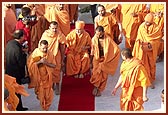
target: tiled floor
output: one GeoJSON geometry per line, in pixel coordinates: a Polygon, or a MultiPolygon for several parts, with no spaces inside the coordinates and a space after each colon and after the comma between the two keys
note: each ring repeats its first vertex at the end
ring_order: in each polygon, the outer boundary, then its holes
{"type": "MultiPolygon", "coordinates": [[[[95,111],[98,112],[103,112],[101,111],[108,112],[119,112],[120,110],[119,106],[120,88],[117,92],[116,96],[112,96],[111,93],[111,92],[115,85],[118,79],[119,75],[119,68],[122,61],[120,58],[120,62],[117,70],[114,76],[110,76],[109,75],[106,89],[104,90],[101,97],[96,97],[95,100],[95,111]]],[[[156,66],[157,71],[156,72],[156,80],[155,84],[156,88],[154,89],[149,88],[148,91],[148,93],[149,101],[144,103],[145,112],[155,112],[159,109],[161,108],[161,99],[160,94],[161,96],[161,91],[164,87],[164,82],[165,84],[166,79],[164,75],[164,68],[166,63],[164,62],[158,62],[156,66]]],[[[39,101],[37,100],[33,89],[27,89],[27,85],[26,87],[26,89],[30,94],[30,96],[28,97],[24,97],[22,98],[23,102],[23,105],[29,107],[29,111],[42,111],[40,108],[39,101]]],[[[92,23],[92,21],[90,13],[82,13],[84,14],[79,14],[79,19],[81,19],[85,21],[87,23],[92,23]]],[[[49,110],[50,111],[58,112],[57,111],[59,99],[59,96],[55,96],[52,104],[49,110]]],[[[124,40],[121,45],[120,43],[120,49],[124,48],[124,40]]]]}

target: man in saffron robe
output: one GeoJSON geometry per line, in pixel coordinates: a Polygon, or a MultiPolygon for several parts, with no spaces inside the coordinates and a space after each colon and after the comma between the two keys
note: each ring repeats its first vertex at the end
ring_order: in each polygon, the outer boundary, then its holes
{"type": "MultiPolygon", "coordinates": [[[[4,4],[3,8],[4,16],[4,48],[5,48],[8,41],[13,39],[12,34],[13,36],[13,32],[15,31],[15,26],[17,22],[15,13],[12,9],[11,7],[13,6],[10,4],[4,4]]],[[[6,62],[5,58],[6,59],[4,56],[4,66],[6,62]]]]}
{"type": "Polygon", "coordinates": [[[115,16],[118,21],[120,21],[121,5],[119,4],[102,4],[105,8],[106,12],[110,12],[111,13],[115,16]]]}
{"type": "Polygon", "coordinates": [[[78,17],[78,4],[71,4],[67,5],[69,6],[69,12],[70,22],[73,23],[77,21],[78,17]]]}
{"type": "Polygon", "coordinates": [[[150,82],[152,83],[151,88],[154,88],[154,84],[153,84],[155,80],[156,76],[156,60],[158,52],[158,49],[160,45],[160,41],[162,37],[162,33],[159,26],[155,23],[154,22],[154,17],[152,13],[150,13],[145,16],[145,22],[143,22],[140,26],[138,30],[138,34],[136,39],[134,48],[133,49],[133,53],[132,51],[133,56],[143,61],[145,67],[147,71],[150,82]]]}
{"type": "Polygon", "coordinates": [[[111,39],[112,39],[118,44],[120,43],[122,39],[120,38],[123,36],[122,31],[122,27],[120,22],[118,21],[120,20],[117,20],[116,16],[109,12],[106,12],[106,10],[104,6],[103,5],[99,5],[98,8],[98,14],[95,18],[94,22],[95,28],[98,26],[103,26],[104,28],[105,33],[109,35],[110,37],[111,35],[111,39]]]}
{"type": "Polygon", "coordinates": [[[124,34],[125,32],[125,46],[126,48],[130,48],[132,52],[132,50],[137,36],[137,32],[140,25],[144,20],[144,12],[146,9],[146,5],[144,4],[122,4],[121,7],[121,15],[120,17],[122,22],[123,32],[124,34]]]}
{"type": "MultiPolygon", "coordinates": [[[[163,34],[162,32],[163,36],[163,38],[164,38],[164,4],[150,4],[150,12],[153,13],[154,13],[154,22],[159,25],[161,30],[162,30],[163,34]]],[[[159,56],[157,60],[157,62],[159,62],[163,60],[164,56],[164,39],[163,39],[161,39],[160,43],[160,47],[158,51],[158,56],[159,56]]]]}
{"type": "Polygon", "coordinates": [[[31,27],[31,51],[35,51],[33,50],[38,47],[39,40],[40,40],[42,35],[44,31],[48,29],[49,25],[49,23],[45,17],[44,18],[45,10],[45,4],[27,4],[27,7],[28,5],[31,9],[31,14],[33,14],[37,16],[37,20],[38,20],[36,24],[35,25],[31,27]]]}
{"type": "Polygon", "coordinates": [[[58,23],[54,21],[53,21],[49,23],[51,24],[50,25],[48,30],[47,30],[43,33],[41,38],[40,41],[43,40],[47,40],[48,42],[48,50],[50,50],[55,57],[54,60],[56,61],[56,65],[58,65],[54,68],[53,83],[53,87],[55,90],[56,95],[59,95],[60,93],[59,82],[60,84],[61,75],[60,77],[61,70],[64,65],[63,59],[64,57],[64,51],[65,43],[66,39],[63,33],[59,30],[58,29],[58,23]]]}
{"type": "Polygon", "coordinates": [[[148,101],[147,94],[147,88],[150,84],[149,80],[148,75],[142,61],[138,59],[133,57],[131,53],[131,50],[127,48],[126,48],[121,51],[121,54],[123,60],[124,60],[121,65],[120,70],[120,76],[117,83],[116,83],[115,87],[112,92],[112,95],[115,95],[118,88],[121,86],[122,90],[120,98],[120,109],[123,111],[142,111],[144,110],[143,105],[144,102],[148,101]]]}
{"type": "Polygon", "coordinates": [[[93,68],[91,77],[90,81],[94,86],[93,92],[92,92],[94,96],[101,96],[101,92],[105,89],[107,82],[108,74],[114,75],[115,72],[117,68],[119,62],[120,54],[120,50],[118,46],[111,38],[111,37],[106,34],[105,35],[104,29],[102,26],[98,26],[96,29],[96,31],[95,35],[92,39],[91,60],[93,60],[93,68]]]}
{"type": "Polygon", "coordinates": [[[29,95],[26,90],[25,90],[23,85],[19,85],[16,81],[16,78],[13,77],[8,75],[9,74],[5,74],[4,77],[4,86],[9,92],[9,96],[4,103],[4,104],[7,103],[11,105],[9,108],[6,106],[5,105],[5,110],[8,111],[16,111],[16,109],[19,103],[19,99],[16,94],[20,94],[24,96],[29,96],[29,95]]]}
{"type": "Polygon", "coordinates": [[[39,47],[35,49],[32,53],[28,58],[27,65],[28,65],[28,69],[31,81],[28,87],[29,88],[35,88],[35,94],[37,95],[37,99],[41,100],[40,101],[40,104],[43,110],[48,110],[53,100],[54,94],[52,87],[53,83],[52,79],[53,75],[54,68],[56,67],[55,58],[53,54],[48,50],[48,42],[45,40],[41,40],[39,44],[39,47]]]}
{"type": "Polygon", "coordinates": [[[4,46],[5,47],[8,41],[12,39],[13,32],[15,31],[15,26],[17,21],[16,18],[15,12],[12,10],[11,5],[12,4],[5,4],[3,8],[5,9],[3,9],[4,13],[4,43],[5,41],[4,46]]]}
{"type": "Polygon", "coordinates": [[[65,36],[70,32],[70,20],[68,11],[65,9],[65,5],[63,4],[53,4],[55,5],[51,5],[46,8],[46,10],[45,15],[44,15],[46,19],[50,22],[52,21],[56,21],[58,24],[59,25],[58,28],[65,36]]]}
{"type": "Polygon", "coordinates": [[[162,31],[164,27],[164,4],[150,4],[150,12],[155,14],[154,17],[154,22],[160,26],[162,31]]]}
{"type": "Polygon", "coordinates": [[[70,32],[66,37],[67,54],[66,67],[66,74],[69,76],[75,75],[74,77],[78,78],[83,78],[84,76],[83,74],[89,70],[90,66],[89,50],[91,47],[91,38],[88,32],[87,33],[84,29],[85,24],[84,21],[76,21],[75,24],[75,29],[70,32]]]}

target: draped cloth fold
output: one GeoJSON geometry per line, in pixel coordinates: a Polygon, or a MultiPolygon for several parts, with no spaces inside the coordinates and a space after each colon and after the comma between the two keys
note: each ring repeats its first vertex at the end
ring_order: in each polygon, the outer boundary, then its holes
{"type": "Polygon", "coordinates": [[[149,79],[150,79],[151,83],[155,80],[156,76],[155,77],[156,71],[156,60],[158,52],[159,47],[160,45],[160,41],[162,37],[162,33],[158,25],[154,23],[150,26],[148,27],[146,27],[145,22],[141,24],[138,30],[138,33],[137,38],[135,42],[135,46],[134,46],[132,54],[137,58],[143,61],[145,67],[147,71],[149,79]],[[142,42],[147,42],[151,44],[152,46],[152,50],[150,51],[146,51],[146,52],[142,50],[141,43],[142,42]]]}
{"type": "Polygon", "coordinates": [[[36,62],[39,61],[34,59],[38,57],[45,57],[48,63],[56,64],[55,63],[55,59],[54,55],[50,52],[48,50],[47,54],[42,53],[39,49],[40,48],[36,48],[28,58],[27,62],[29,74],[31,81],[31,82],[28,86],[28,88],[34,88],[35,92],[36,96],[37,94],[37,99],[41,100],[40,101],[40,104],[43,110],[48,110],[53,100],[54,94],[52,87],[53,82],[52,79],[53,75],[53,71],[54,69],[42,64],[38,65],[37,66],[36,62]]]}
{"type": "Polygon", "coordinates": [[[66,44],[68,49],[67,56],[66,73],[68,76],[77,74],[82,73],[84,73],[89,70],[90,66],[90,60],[89,56],[88,52],[89,53],[87,49],[82,49],[87,46],[91,46],[91,38],[89,34],[85,31],[79,36],[77,35],[75,30],[72,31],[67,35],[66,40],[67,44],[66,44]]]}
{"type": "Polygon", "coordinates": [[[100,57],[99,56],[98,39],[95,35],[92,39],[92,48],[91,55],[94,55],[93,62],[93,66],[92,75],[90,81],[94,86],[99,88],[100,91],[103,91],[105,88],[107,82],[107,78],[108,74],[114,75],[116,70],[118,66],[120,55],[120,50],[118,46],[110,37],[105,35],[104,42],[104,61],[101,61],[100,57]]]}
{"type": "Polygon", "coordinates": [[[120,109],[123,111],[141,111],[145,108],[143,108],[143,103],[144,103],[142,99],[143,89],[142,87],[145,86],[149,86],[150,84],[148,77],[147,77],[148,75],[143,65],[142,61],[138,60],[140,59],[133,58],[129,61],[123,61],[123,63],[121,65],[120,71],[122,78],[122,86],[121,84],[122,89],[120,103],[120,109]]]}
{"type": "Polygon", "coordinates": [[[65,35],[60,31],[59,30],[55,33],[52,33],[49,29],[47,30],[43,33],[41,38],[39,42],[39,44],[41,40],[47,40],[48,42],[48,50],[50,50],[52,54],[53,54],[55,58],[54,59],[56,63],[57,66],[53,69],[55,69],[53,75],[54,73],[53,77],[53,81],[54,83],[58,83],[60,82],[60,78],[61,64],[61,54],[59,46],[60,44],[64,44],[66,40],[65,35]]]}
{"type": "Polygon", "coordinates": [[[4,76],[4,84],[5,88],[9,91],[9,97],[7,101],[7,103],[12,105],[11,110],[12,111],[16,111],[17,106],[19,103],[19,99],[16,95],[16,93],[20,94],[24,96],[29,96],[29,95],[25,89],[23,88],[26,88],[22,85],[20,85],[16,82],[16,78],[13,77],[6,74],[4,76]]]}

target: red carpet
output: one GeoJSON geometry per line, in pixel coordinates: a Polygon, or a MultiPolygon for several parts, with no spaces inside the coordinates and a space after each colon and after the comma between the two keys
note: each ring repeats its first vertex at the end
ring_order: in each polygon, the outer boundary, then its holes
{"type": "MultiPolygon", "coordinates": [[[[95,102],[95,99],[93,95],[92,96],[93,85],[89,82],[90,78],[90,76],[84,76],[86,77],[82,79],[78,78],[64,76],[62,80],[62,84],[61,89],[60,99],[58,107],[58,111],[93,111],[95,110],[94,106],[95,102]]],[[[85,30],[91,35],[91,39],[93,37],[94,33],[94,25],[92,24],[86,24],[85,26],[85,30]]],[[[75,28],[75,25],[73,24],[71,24],[71,30],[75,28]]]]}
{"type": "Polygon", "coordinates": [[[94,107],[95,99],[93,95],[92,94],[93,86],[89,83],[90,76],[85,76],[85,78],[77,78],[64,76],[62,82],[61,90],[60,99],[58,107],[58,111],[94,111],[94,107]]]}

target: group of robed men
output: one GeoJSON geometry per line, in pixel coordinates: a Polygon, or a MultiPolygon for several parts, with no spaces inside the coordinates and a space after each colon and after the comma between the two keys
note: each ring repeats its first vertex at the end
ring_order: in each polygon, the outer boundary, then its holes
{"type": "MultiPolygon", "coordinates": [[[[120,43],[125,36],[126,47],[130,49],[124,49],[121,53],[123,60],[124,60],[121,66],[121,75],[115,88],[111,94],[115,94],[117,87],[122,86],[121,106],[121,110],[143,110],[143,102],[147,101],[147,87],[151,85],[155,81],[156,63],[156,59],[160,51],[159,49],[163,35],[163,14],[158,24],[155,23],[156,17],[152,11],[148,14],[143,11],[147,7],[143,4],[130,4],[114,5],[115,11],[114,13],[111,7],[111,12],[106,12],[107,9],[102,5],[98,5],[98,16],[96,16],[94,21],[95,25],[95,34],[92,39],[88,32],[84,30],[85,22],[83,21],[76,21],[74,30],[70,31],[70,21],[68,17],[68,13],[64,10],[65,6],[60,4],[55,5],[48,5],[46,13],[42,17],[49,22],[49,28],[42,33],[38,43],[38,47],[33,50],[27,60],[28,71],[31,79],[31,82],[28,87],[30,88],[34,88],[41,105],[44,110],[48,110],[52,102],[53,96],[53,89],[56,89],[56,94],[60,94],[59,83],[61,78],[60,73],[65,66],[66,74],[68,76],[73,76],[76,78],[84,78],[85,73],[90,69],[90,65],[91,63],[92,71],[90,81],[94,86],[92,94],[96,96],[100,96],[102,91],[105,89],[107,81],[108,74],[114,75],[115,72],[118,66],[120,55],[120,49],[115,39],[120,43]],[[120,14],[124,15],[122,17],[118,16],[120,14]],[[66,64],[64,60],[66,54],[66,64]]],[[[37,25],[35,25],[33,30],[37,30],[37,25]]],[[[35,34],[31,34],[32,37],[35,34]]]]}

